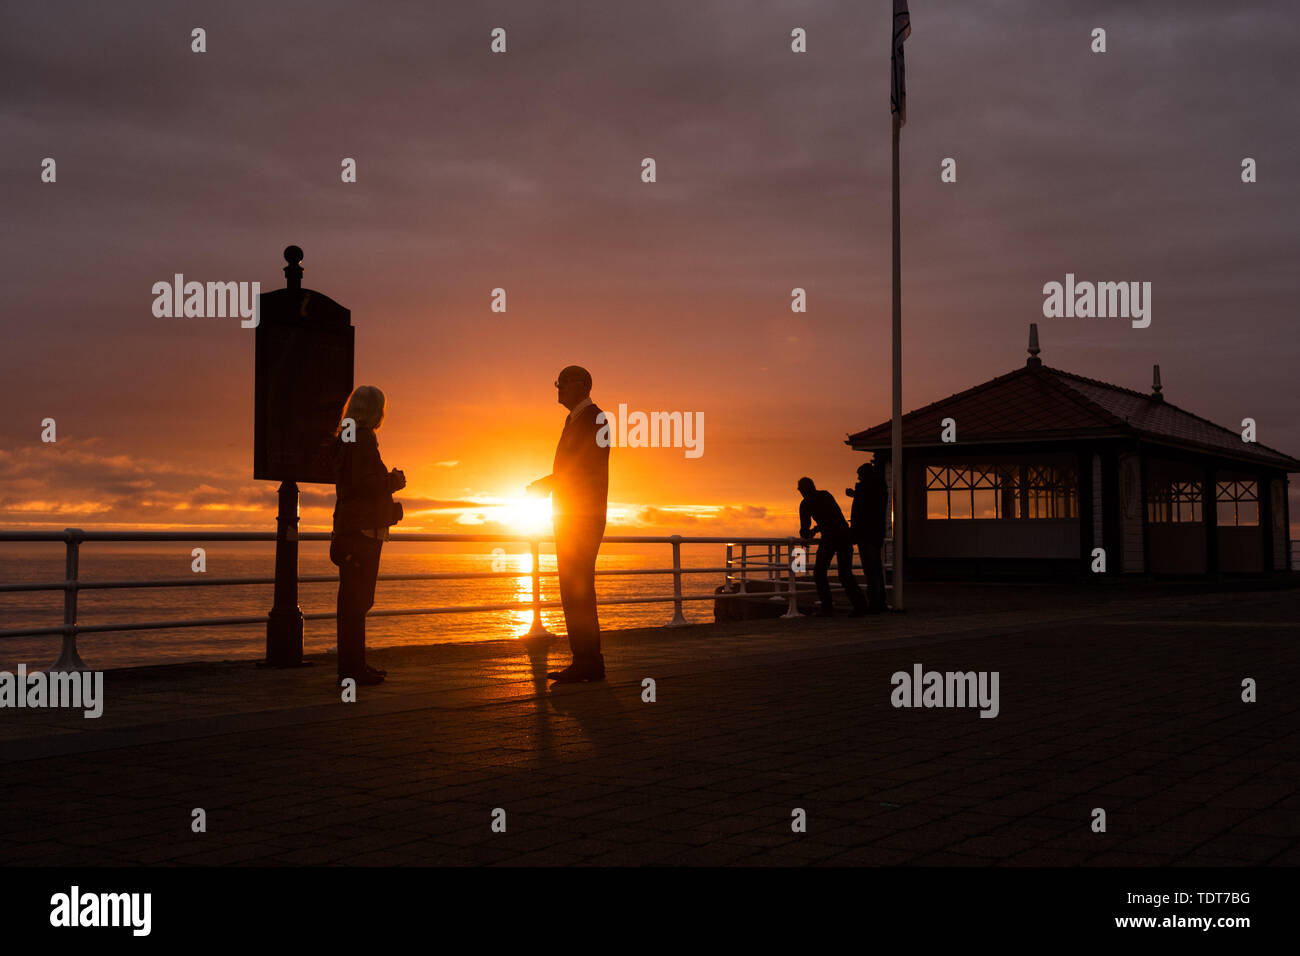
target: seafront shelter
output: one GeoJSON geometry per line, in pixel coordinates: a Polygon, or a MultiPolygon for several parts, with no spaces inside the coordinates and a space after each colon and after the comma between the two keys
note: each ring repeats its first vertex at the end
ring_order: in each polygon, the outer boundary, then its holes
{"type": "MultiPolygon", "coordinates": [[[[1035,326],[1031,327],[1029,357],[1024,366],[902,416],[906,519],[900,541],[908,573],[922,577],[1086,576],[1095,573],[1100,548],[1107,575],[1160,575],[1269,574],[1293,570],[1289,536],[1288,474],[1300,472],[1299,460],[1251,439],[1249,427],[1226,428],[1174,405],[1165,398],[1156,365],[1151,392],[1142,392],[1043,365],[1035,326]]],[[[846,445],[890,463],[890,421],[848,436],[846,445]]]]}

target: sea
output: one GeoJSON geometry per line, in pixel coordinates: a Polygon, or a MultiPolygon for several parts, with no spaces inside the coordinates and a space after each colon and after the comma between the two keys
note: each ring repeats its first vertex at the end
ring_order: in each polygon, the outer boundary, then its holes
{"type": "MultiPolygon", "coordinates": [[[[532,556],[526,548],[495,556],[487,546],[387,542],[383,549],[374,610],[517,603],[511,610],[367,618],[367,648],[512,639],[526,635],[532,625],[532,556]],[[512,577],[474,580],[384,581],[385,574],[493,572],[514,572],[512,577]]],[[[273,577],[274,542],[204,542],[206,572],[195,572],[190,543],[87,543],[80,546],[79,581],[273,577]]],[[[255,660],[265,656],[265,624],[260,623],[79,634],[77,648],[85,664],[95,670],[194,661],[255,660]]],[[[272,604],[272,584],[80,590],[77,619],[79,625],[173,621],[232,616],[265,616],[272,604]]],[[[597,575],[598,600],[673,595],[671,548],[667,545],[606,544],[598,557],[598,571],[659,571],[664,573],[597,575]]],[[[0,543],[0,583],[61,582],[64,576],[64,545],[43,543],[0,543]]],[[[62,626],[64,594],[60,591],[0,592],[0,630],[62,626]]],[[[300,542],[299,576],[331,576],[332,581],[299,584],[299,605],[304,614],[335,611],[338,569],[328,560],[328,542],[300,542]]],[[[61,635],[0,638],[0,670],[45,667],[59,658],[61,635]]],[[[602,630],[663,626],[673,618],[672,602],[600,606],[602,630]]],[[[683,568],[722,568],[726,561],[724,544],[682,545],[683,568]]],[[[305,622],[304,652],[311,655],[336,648],[335,621],[323,619],[305,622]]],[[[725,575],[720,571],[683,576],[683,594],[711,595],[725,575]]],[[[713,621],[712,600],[686,601],[683,614],[690,623],[713,621]]],[[[543,624],[557,634],[565,633],[561,608],[542,609],[543,624]]],[[[541,577],[542,601],[559,600],[557,578],[541,577]]],[[[555,570],[555,556],[543,549],[540,559],[542,573],[555,570]]]]}

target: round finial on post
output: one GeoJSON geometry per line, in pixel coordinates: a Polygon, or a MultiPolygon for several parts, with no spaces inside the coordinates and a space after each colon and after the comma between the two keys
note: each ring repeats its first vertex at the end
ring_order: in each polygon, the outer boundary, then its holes
{"type": "Polygon", "coordinates": [[[283,255],[288,265],[283,269],[286,279],[288,289],[300,289],[303,272],[301,262],[304,256],[303,250],[295,245],[289,245],[284,251],[283,255]]]}
{"type": "Polygon", "coordinates": [[[1028,352],[1030,357],[1026,361],[1026,367],[1041,367],[1042,363],[1040,358],[1038,357],[1041,350],[1039,346],[1037,323],[1031,323],[1030,326],[1028,352]]]}

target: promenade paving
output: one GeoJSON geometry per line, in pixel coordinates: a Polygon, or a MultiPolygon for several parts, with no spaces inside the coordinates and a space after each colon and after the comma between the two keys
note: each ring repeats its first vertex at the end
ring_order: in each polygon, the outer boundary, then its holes
{"type": "Polygon", "coordinates": [[[341,703],[329,656],[298,670],[264,670],[245,661],[109,671],[104,716],[94,721],[66,711],[0,711],[0,865],[570,865],[1300,865],[1300,651],[1300,590],[1181,585],[1089,586],[912,584],[908,612],[865,619],[774,620],[606,634],[607,683],[548,689],[544,672],[567,660],[565,641],[532,647],[509,641],[389,649],[372,655],[391,681],[341,703]],[[890,675],[917,663],[929,670],[998,671],[1000,713],[983,720],[976,709],[893,708],[890,675]],[[1242,703],[1241,680],[1258,681],[1258,702],[1242,703]],[[206,811],[207,833],[191,832],[192,809],[206,811]],[[1106,810],[1107,832],[1091,831],[1093,808],[1106,810]],[[792,832],[794,809],[807,815],[807,833],[792,832]],[[643,678],[655,680],[656,701],[643,701],[643,678]],[[497,807],[505,811],[505,833],[490,827],[497,807]]]}

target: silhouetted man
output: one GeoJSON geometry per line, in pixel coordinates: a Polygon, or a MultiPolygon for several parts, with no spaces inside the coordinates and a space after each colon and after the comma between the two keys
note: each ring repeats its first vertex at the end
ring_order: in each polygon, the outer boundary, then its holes
{"type": "Polygon", "coordinates": [[[833,557],[836,561],[839,579],[853,607],[855,617],[866,613],[866,601],[854,578],[852,571],[853,546],[849,527],[838,504],[828,491],[817,489],[810,478],[802,477],[796,485],[803,499],[800,504],[800,537],[805,538],[821,533],[821,542],[817,549],[814,576],[821,604],[820,616],[833,616],[833,604],[828,578],[828,568],[833,557]],[[810,530],[810,523],[815,520],[817,525],[810,530]]]}
{"type": "Polygon", "coordinates": [[[882,561],[882,550],[887,521],[888,491],[882,468],[877,464],[869,462],[858,467],[858,482],[855,489],[846,489],[846,493],[853,498],[850,521],[852,536],[858,547],[868,591],[870,614],[886,611],[884,571],[882,561]]]}
{"type": "Polygon", "coordinates": [[[529,493],[551,493],[560,592],[573,661],[562,671],[548,673],[548,678],[562,684],[605,679],[604,659],[601,653],[595,587],[595,565],[606,521],[609,443],[596,440],[602,428],[603,412],[589,399],[593,381],[589,372],[577,365],[563,368],[555,383],[559,403],[570,410],[556,450],[552,474],[529,485],[529,493]]]}

